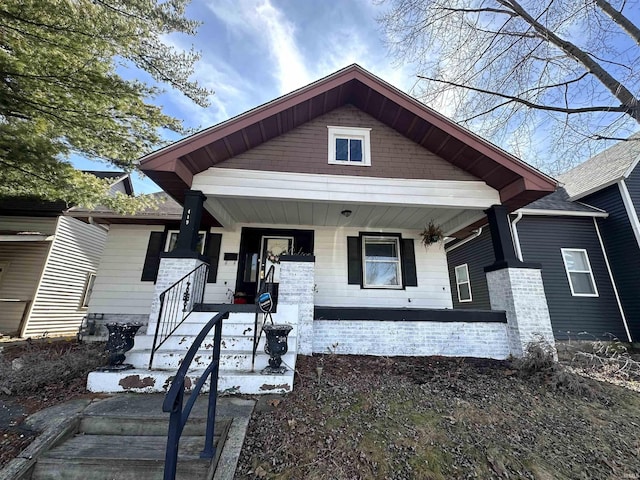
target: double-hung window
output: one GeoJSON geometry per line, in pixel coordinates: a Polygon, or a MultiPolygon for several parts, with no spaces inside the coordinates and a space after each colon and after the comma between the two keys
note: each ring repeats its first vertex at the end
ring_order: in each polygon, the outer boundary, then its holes
{"type": "Polygon", "coordinates": [[[368,288],[402,288],[402,277],[399,238],[388,236],[367,236],[362,236],[363,262],[363,287],[368,288]]]}
{"type": "Polygon", "coordinates": [[[468,269],[468,265],[466,264],[455,267],[455,273],[457,289],[458,297],[458,301],[462,303],[465,302],[472,302],[472,297],[471,288],[468,269]]]}
{"type": "Polygon", "coordinates": [[[371,166],[370,147],[370,128],[328,126],[328,138],[329,140],[328,147],[329,154],[328,163],[331,164],[365,166],[371,166]]]}
{"type": "Polygon", "coordinates": [[[592,270],[586,250],[582,249],[561,249],[563,260],[571,291],[573,296],[589,296],[594,297],[598,296],[598,292],[595,283],[592,270]]]}

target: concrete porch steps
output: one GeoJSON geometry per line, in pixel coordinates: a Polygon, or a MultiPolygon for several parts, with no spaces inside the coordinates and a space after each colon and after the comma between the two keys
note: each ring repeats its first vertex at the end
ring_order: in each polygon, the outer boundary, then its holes
{"type": "MultiPolygon", "coordinates": [[[[289,370],[283,375],[262,375],[261,371],[268,365],[269,356],[264,352],[265,336],[261,336],[256,355],[253,372],[251,370],[253,341],[255,326],[255,313],[231,312],[229,318],[223,321],[218,391],[223,392],[249,394],[284,393],[292,391],[297,350],[297,325],[293,328],[288,337],[289,352],[283,358],[283,363],[289,370]]],[[[186,353],[205,323],[215,316],[216,312],[192,312],[170,337],[163,343],[155,354],[152,369],[148,369],[155,329],[151,328],[146,334],[136,335],[134,348],[126,354],[126,363],[131,363],[135,369],[118,372],[91,372],[88,378],[87,389],[94,392],[166,392],[186,353]]],[[[188,377],[187,389],[193,387],[212,359],[213,334],[206,338],[194,359],[188,377]]],[[[274,322],[278,323],[278,315],[291,314],[291,306],[282,306],[279,313],[274,315],[274,322]]],[[[207,383],[204,391],[208,391],[207,383]]]]}
{"type": "MultiPolygon", "coordinates": [[[[133,369],[119,372],[91,372],[88,377],[87,390],[97,392],[105,392],[165,393],[169,387],[175,375],[175,370],[163,370],[133,369]]],[[[294,370],[288,369],[284,375],[262,375],[259,370],[255,372],[232,370],[221,370],[218,379],[218,392],[229,394],[252,394],[287,393],[293,390],[294,370]]],[[[186,385],[190,387],[195,386],[198,379],[204,373],[204,369],[194,369],[189,371],[186,377],[186,385]]],[[[203,392],[209,392],[209,384],[207,380],[203,388],[203,392]]]]}
{"type": "MultiPolygon", "coordinates": [[[[114,411],[108,414],[86,415],[82,417],[77,433],[39,457],[31,476],[31,480],[113,480],[158,480],[163,478],[165,449],[168,424],[168,415],[160,412],[143,415],[118,414],[114,411]]],[[[200,458],[200,453],[204,445],[204,437],[206,422],[206,417],[189,418],[180,442],[177,475],[177,479],[211,478],[221,452],[224,441],[231,422],[230,418],[219,418],[216,422],[216,434],[214,442],[217,448],[214,460],[200,458]]]]}

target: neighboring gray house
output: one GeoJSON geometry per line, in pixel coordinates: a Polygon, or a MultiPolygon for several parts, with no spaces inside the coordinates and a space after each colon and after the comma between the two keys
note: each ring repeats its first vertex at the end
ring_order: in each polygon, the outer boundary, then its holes
{"type": "MultiPolygon", "coordinates": [[[[105,227],[85,223],[64,215],[69,207],[63,202],[47,202],[30,198],[0,198],[0,334],[25,337],[48,335],[71,335],[76,334],[83,318],[86,314],[90,295],[107,234],[105,227]]],[[[130,177],[122,172],[89,172],[101,178],[113,179],[112,192],[120,191],[128,195],[133,192],[130,177]]]]}
{"type": "MultiPolygon", "coordinates": [[[[590,159],[559,177],[563,188],[514,212],[510,218],[515,249],[523,261],[542,264],[542,274],[554,333],[557,339],[576,338],[581,331],[597,337],[613,335],[624,341],[640,341],[640,262],[640,224],[637,219],[640,202],[640,134],[634,134],[628,141],[619,143],[590,159]]],[[[486,228],[465,240],[451,242],[446,246],[454,308],[487,308],[489,304],[487,287],[483,267],[494,263],[490,234],[486,228]]]]}

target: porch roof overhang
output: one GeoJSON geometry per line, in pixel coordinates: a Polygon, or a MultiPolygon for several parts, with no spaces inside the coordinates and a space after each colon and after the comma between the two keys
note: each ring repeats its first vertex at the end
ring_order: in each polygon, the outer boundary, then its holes
{"type": "Polygon", "coordinates": [[[236,223],[327,226],[338,227],[343,226],[381,228],[422,229],[430,221],[441,226],[446,234],[451,234],[484,217],[484,210],[501,201],[498,192],[481,181],[450,181],[411,179],[395,179],[372,177],[259,171],[224,168],[212,168],[194,177],[193,188],[202,192],[206,195],[205,207],[224,227],[233,229],[236,223]],[[348,210],[350,214],[346,217],[342,212],[348,210]]]}
{"type": "Polygon", "coordinates": [[[194,176],[231,158],[287,132],[342,105],[352,104],[422,146],[476,177],[499,192],[500,201],[512,210],[522,207],[555,190],[558,182],[462,127],[358,66],[352,65],[309,85],[217,125],[204,130],[144,157],[140,164],[140,169],[178,201],[182,202],[185,190],[192,188],[194,176]]]}

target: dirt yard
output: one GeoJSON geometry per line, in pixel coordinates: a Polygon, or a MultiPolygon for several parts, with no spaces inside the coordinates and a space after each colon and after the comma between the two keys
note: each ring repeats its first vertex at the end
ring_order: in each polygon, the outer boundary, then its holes
{"type": "MultiPolygon", "coordinates": [[[[286,397],[267,401],[266,407],[257,409],[251,421],[236,474],[236,479],[512,479],[640,479],[640,394],[622,387],[586,378],[565,370],[524,374],[509,362],[473,359],[378,357],[328,355],[324,357],[299,357],[294,392],[286,397]],[[323,363],[323,372],[318,380],[316,367],[323,363]]],[[[627,387],[640,384],[627,381],[627,387]]],[[[579,369],[584,373],[594,369],[579,369]]]]}
{"type": "Polygon", "coordinates": [[[22,422],[29,414],[47,407],[90,394],[86,393],[86,377],[88,372],[105,363],[104,343],[81,344],[75,341],[45,339],[33,341],[0,344],[0,469],[32,441],[38,433],[25,427],[22,422]]]}

